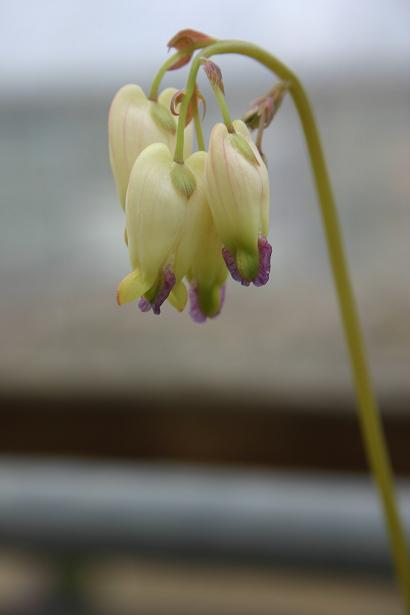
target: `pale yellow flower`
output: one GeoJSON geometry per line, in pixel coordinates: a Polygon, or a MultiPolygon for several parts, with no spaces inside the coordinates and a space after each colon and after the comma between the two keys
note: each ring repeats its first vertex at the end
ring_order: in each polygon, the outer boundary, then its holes
{"type": "Polygon", "coordinates": [[[193,154],[186,161],[186,165],[194,175],[196,182],[196,189],[189,201],[183,234],[176,253],[175,270],[178,278],[186,274],[190,283],[190,314],[195,321],[202,322],[219,314],[223,304],[227,271],[222,255],[222,243],[217,233],[207,199],[205,169],[207,153],[201,151],[193,154]]]}
{"type": "MultiPolygon", "coordinates": [[[[140,87],[136,85],[130,84],[122,87],[115,96],[110,107],[108,126],[109,130],[109,150],[111,166],[120,199],[121,205],[124,209],[126,195],[130,173],[134,163],[139,154],[149,145],[156,143],[163,143],[172,151],[175,146],[176,136],[176,126],[177,118],[170,112],[170,103],[176,91],[174,88],[167,88],[160,95],[157,102],[150,101],[140,87]]],[[[185,131],[185,155],[189,155],[192,150],[192,128],[190,124],[185,131]]]]}
{"type": "Polygon", "coordinates": [[[269,277],[271,248],[267,240],[269,224],[269,180],[266,167],[250,136],[248,129],[242,121],[236,120],[232,123],[236,133],[230,133],[224,124],[215,124],[210,137],[209,152],[206,164],[206,173],[208,200],[217,231],[223,244],[223,257],[233,278],[245,285],[252,283],[258,286],[265,284],[269,277]]]}
{"type": "Polygon", "coordinates": [[[145,148],[135,162],[130,175],[126,199],[126,227],[128,239],[128,247],[132,270],[122,281],[118,287],[117,300],[120,305],[141,297],[139,305],[143,312],[152,309],[154,313],[159,314],[161,305],[169,296],[173,304],[182,310],[186,301],[186,289],[175,274],[175,255],[184,230],[189,197],[175,180],[175,173],[186,172],[189,180],[192,175],[183,165],[178,165],[174,162],[170,151],[165,144],[157,143],[145,148]]]}

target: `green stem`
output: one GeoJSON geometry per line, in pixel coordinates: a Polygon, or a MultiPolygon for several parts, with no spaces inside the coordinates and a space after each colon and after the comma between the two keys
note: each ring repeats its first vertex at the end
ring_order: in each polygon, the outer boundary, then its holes
{"type": "Polygon", "coordinates": [[[152,101],[156,101],[158,97],[158,93],[160,85],[165,74],[173,64],[188,54],[185,49],[184,51],[179,51],[174,54],[167,59],[162,65],[155,76],[152,82],[148,98],[152,101]]]}
{"type": "Polygon", "coordinates": [[[171,67],[174,64],[179,60],[185,57],[190,56],[197,50],[209,45],[209,40],[204,40],[196,43],[182,50],[175,53],[166,60],[160,68],[154,78],[152,82],[148,98],[153,101],[156,101],[158,97],[158,93],[160,85],[165,74],[171,67]]]}
{"type": "MultiPolygon", "coordinates": [[[[191,64],[190,72],[189,73],[185,90],[185,94],[180,107],[177,129],[176,144],[174,156],[174,161],[181,164],[184,164],[184,133],[189,105],[196,88],[196,79],[198,71],[201,65],[201,57],[205,50],[195,57],[191,64]]],[[[208,49],[214,47],[212,44],[208,49]]]]}
{"type": "Polygon", "coordinates": [[[235,132],[230,115],[229,109],[225,98],[224,94],[218,85],[213,85],[212,83],[212,88],[214,92],[216,100],[220,109],[222,116],[224,122],[229,132],[231,133],[235,132]]]}
{"type": "Polygon", "coordinates": [[[195,103],[193,110],[193,119],[195,130],[197,142],[198,149],[204,152],[206,148],[205,145],[201,122],[199,115],[198,103],[195,103]]]}
{"type": "Polygon", "coordinates": [[[222,41],[208,47],[195,58],[191,66],[184,101],[182,105],[177,134],[179,141],[176,148],[176,157],[180,156],[183,148],[184,106],[188,107],[191,88],[195,81],[201,58],[217,54],[240,54],[255,59],[273,72],[281,79],[289,83],[289,90],[299,115],[307,145],[318,195],[330,263],[335,284],[356,394],[361,432],[371,470],[378,488],[390,541],[392,553],[407,615],[410,615],[410,564],[404,528],[401,521],[397,503],[391,465],[384,436],[381,420],[368,370],[362,333],[355,300],[347,266],[336,208],[318,131],[312,110],[307,96],[299,80],[290,69],[273,56],[257,46],[239,41],[222,41]]]}

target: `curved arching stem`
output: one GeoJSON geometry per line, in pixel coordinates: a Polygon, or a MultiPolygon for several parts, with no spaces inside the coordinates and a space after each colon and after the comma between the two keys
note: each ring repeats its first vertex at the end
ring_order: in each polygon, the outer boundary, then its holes
{"type": "Polygon", "coordinates": [[[222,54],[238,54],[253,58],[289,84],[289,92],[292,97],[300,118],[312,167],[320,208],[329,258],[338,300],[341,318],[350,360],[352,375],[356,394],[360,426],[369,464],[380,496],[390,541],[393,558],[407,614],[410,615],[410,565],[405,533],[401,520],[398,508],[391,465],[384,436],[380,415],[373,390],[366,359],[363,338],[357,309],[346,261],[338,217],[318,131],[310,103],[302,85],[294,73],[274,56],[255,45],[240,41],[220,41],[206,48],[195,57],[192,63],[180,112],[174,161],[183,163],[183,146],[185,118],[202,58],[222,54]]]}
{"type": "Polygon", "coordinates": [[[148,97],[150,101],[156,101],[158,97],[158,93],[160,85],[167,71],[177,62],[187,55],[187,51],[178,51],[169,57],[161,66],[155,76],[151,84],[151,85],[148,97]]]}

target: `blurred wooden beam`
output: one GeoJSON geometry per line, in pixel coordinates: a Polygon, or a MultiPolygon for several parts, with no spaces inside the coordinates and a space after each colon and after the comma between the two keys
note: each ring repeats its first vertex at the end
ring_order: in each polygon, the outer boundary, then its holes
{"type": "MultiPolygon", "coordinates": [[[[366,472],[366,463],[354,409],[342,405],[338,408],[321,406],[294,407],[277,400],[272,402],[243,398],[239,400],[214,397],[209,394],[194,394],[183,392],[166,400],[162,397],[91,397],[83,396],[50,398],[14,396],[0,398],[0,454],[43,454],[130,459],[165,459],[184,462],[246,464],[279,468],[314,469],[326,471],[366,472]]],[[[385,422],[385,428],[395,471],[402,475],[410,475],[410,415],[403,412],[395,413],[389,410],[385,422]]]]}

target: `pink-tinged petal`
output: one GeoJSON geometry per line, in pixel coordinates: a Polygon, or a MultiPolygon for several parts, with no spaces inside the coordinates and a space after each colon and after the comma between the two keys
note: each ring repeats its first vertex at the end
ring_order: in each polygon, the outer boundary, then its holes
{"type": "Polygon", "coordinates": [[[268,282],[270,273],[271,263],[272,246],[269,243],[265,237],[260,237],[258,242],[259,256],[259,270],[258,274],[256,278],[253,282],[255,286],[263,286],[268,282]]]}

